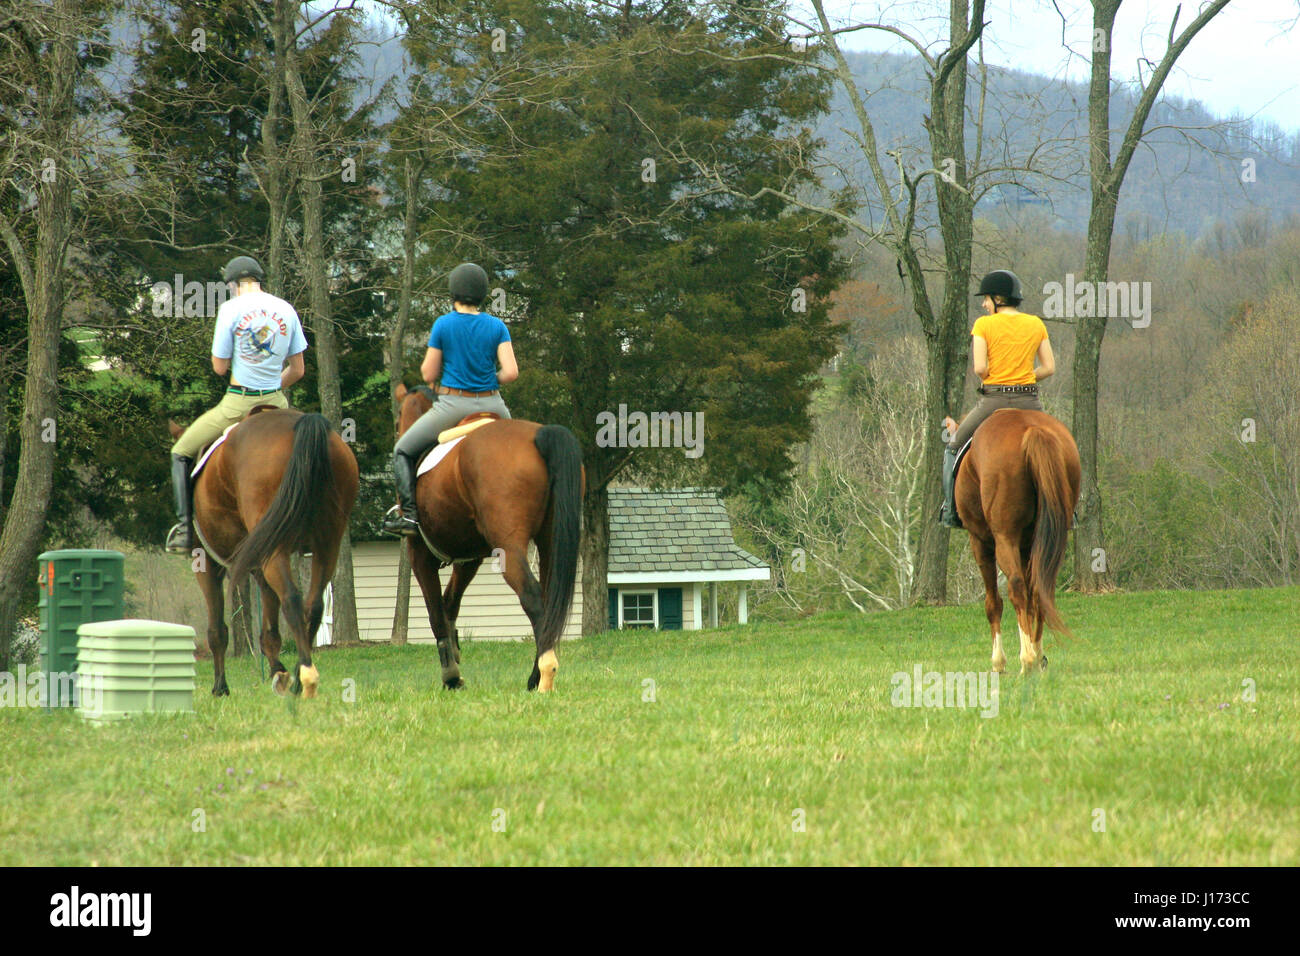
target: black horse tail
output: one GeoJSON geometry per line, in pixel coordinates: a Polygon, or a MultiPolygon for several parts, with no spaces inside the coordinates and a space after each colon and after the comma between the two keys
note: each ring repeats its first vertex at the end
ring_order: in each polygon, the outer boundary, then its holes
{"type": "Polygon", "coordinates": [[[1037,489],[1037,508],[1029,565],[1029,586],[1048,626],[1066,635],[1070,633],[1060,616],[1055,603],[1055,592],[1057,577],[1066,550],[1067,536],[1071,518],[1070,487],[1066,473],[1062,444],[1055,434],[1042,427],[1034,426],[1026,431],[1022,439],[1022,450],[1037,489]]]}
{"type": "Polygon", "coordinates": [[[259,567],[279,549],[301,547],[315,529],[333,476],[329,451],[330,424],[322,414],[304,414],[295,424],[291,455],[277,492],[266,512],[233,554],[230,569],[231,583],[242,581],[251,569],[259,567]]]}
{"type": "Polygon", "coordinates": [[[543,654],[557,643],[568,619],[575,587],[577,559],[579,549],[582,493],[581,447],[573,433],[563,426],[546,424],[537,432],[534,441],[548,469],[548,505],[551,521],[551,553],[550,572],[543,598],[542,622],[539,631],[538,652],[543,654]]]}

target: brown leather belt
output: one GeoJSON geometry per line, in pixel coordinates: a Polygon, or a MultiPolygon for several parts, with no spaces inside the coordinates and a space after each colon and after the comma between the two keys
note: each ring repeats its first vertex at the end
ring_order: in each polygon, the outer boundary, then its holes
{"type": "Polygon", "coordinates": [[[437,394],[452,395],[463,397],[485,397],[498,394],[499,389],[476,392],[438,385],[435,390],[437,394]]]}
{"type": "Polygon", "coordinates": [[[978,394],[1003,393],[1019,393],[1036,394],[1039,387],[1035,384],[1027,385],[981,385],[977,390],[978,394]]]}

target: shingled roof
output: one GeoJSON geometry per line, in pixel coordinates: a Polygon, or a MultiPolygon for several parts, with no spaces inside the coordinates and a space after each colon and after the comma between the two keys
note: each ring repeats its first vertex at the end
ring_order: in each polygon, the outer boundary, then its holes
{"type": "Polygon", "coordinates": [[[757,569],[767,568],[764,562],[735,544],[728,514],[715,491],[703,488],[656,490],[638,487],[609,488],[609,537],[608,573],[701,572],[757,569]]]}

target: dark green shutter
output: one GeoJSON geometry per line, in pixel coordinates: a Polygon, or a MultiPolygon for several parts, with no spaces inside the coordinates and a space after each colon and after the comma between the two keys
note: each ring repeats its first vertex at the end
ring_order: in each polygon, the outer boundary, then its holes
{"type": "Polygon", "coordinates": [[[617,589],[609,588],[608,593],[609,623],[609,630],[615,630],[618,626],[618,594],[617,589]]]}
{"type": "Polygon", "coordinates": [[[658,592],[660,630],[677,630],[682,629],[682,588],[678,587],[660,588],[658,592]]]}

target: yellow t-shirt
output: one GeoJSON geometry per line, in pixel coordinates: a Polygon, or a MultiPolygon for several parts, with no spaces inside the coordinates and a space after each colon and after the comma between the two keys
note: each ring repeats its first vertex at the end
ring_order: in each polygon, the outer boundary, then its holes
{"type": "Polygon", "coordinates": [[[982,316],[975,321],[971,335],[983,338],[987,344],[989,371],[983,382],[988,385],[1012,385],[1035,384],[1034,359],[1041,342],[1048,338],[1047,328],[1041,318],[1031,314],[1002,312],[982,316]]]}

